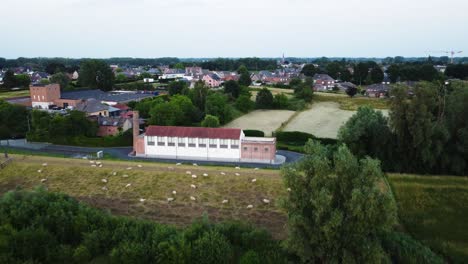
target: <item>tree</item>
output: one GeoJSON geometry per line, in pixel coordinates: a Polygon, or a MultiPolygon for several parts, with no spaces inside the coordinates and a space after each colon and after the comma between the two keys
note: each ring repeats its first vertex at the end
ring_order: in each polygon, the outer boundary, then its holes
{"type": "Polygon", "coordinates": [[[235,102],[235,107],[239,110],[245,113],[246,113],[254,109],[255,105],[255,104],[251,99],[250,95],[240,95],[235,102]]]}
{"type": "Polygon", "coordinates": [[[232,118],[232,108],[227,102],[227,97],[219,93],[213,93],[209,95],[208,94],[206,101],[205,113],[208,115],[212,115],[218,117],[221,124],[225,124],[231,120],[232,118]]]}
{"type": "Polygon", "coordinates": [[[249,72],[246,66],[245,65],[241,65],[237,70],[237,73],[241,75],[243,74],[247,74],[248,76],[249,72]]]}
{"type": "Polygon", "coordinates": [[[215,128],[220,126],[219,118],[215,116],[210,115],[206,115],[204,119],[201,124],[202,127],[210,127],[215,128]]]}
{"type": "Polygon", "coordinates": [[[231,263],[232,251],[231,247],[227,240],[222,235],[215,231],[209,231],[193,242],[192,251],[192,257],[191,261],[194,263],[206,264],[217,263],[221,264],[226,263],[231,263]]]}
{"type": "Polygon", "coordinates": [[[279,93],[281,94],[276,94],[274,97],[273,103],[273,107],[276,109],[287,109],[289,105],[288,97],[283,93],[279,93]]]}
{"type": "Polygon", "coordinates": [[[294,93],[297,98],[302,99],[307,102],[311,102],[313,97],[313,93],[312,86],[309,81],[307,81],[305,82],[300,84],[295,87],[294,88],[294,93]]]}
{"type": "Polygon", "coordinates": [[[177,125],[191,125],[195,118],[194,114],[195,112],[195,108],[192,102],[189,97],[182,95],[176,95],[172,97],[171,96],[170,104],[176,105],[180,110],[181,111],[181,115],[177,116],[177,125]]]}
{"type": "MultiPolygon", "coordinates": [[[[370,72],[370,76],[372,83],[382,83],[382,82],[384,78],[384,74],[381,68],[379,67],[373,67],[370,72]]],[[[369,82],[368,84],[370,84],[369,82]]]]}
{"type": "Polygon", "coordinates": [[[302,68],[301,73],[305,75],[305,76],[312,77],[317,73],[319,72],[313,64],[307,64],[302,68]]]}
{"type": "Polygon", "coordinates": [[[180,94],[187,94],[188,92],[188,90],[187,83],[182,81],[173,81],[168,84],[168,91],[171,96],[173,95],[180,94]]]}
{"type": "Polygon", "coordinates": [[[345,91],[348,96],[353,97],[354,97],[354,96],[358,91],[357,87],[351,86],[349,87],[347,87],[345,91]]]}
{"type": "Polygon", "coordinates": [[[112,90],[115,78],[114,74],[111,69],[105,62],[101,60],[92,59],[90,60],[85,60],[81,62],[79,75],[78,82],[81,86],[100,89],[104,91],[108,91],[112,90]]]}
{"type": "Polygon", "coordinates": [[[202,80],[196,82],[194,87],[190,92],[190,96],[193,103],[200,111],[204,111],[205,109],[206,99],[208,92],[208,88],[202,80]]]}
{"type": "Polygon", "coordinates": [[[250,78],[250,73],[242,73],[239,78],[239,84],[243,86],[247,86],[247,87],[251,85],[252,81],[251,76],[250,78]]]}
{"type": "Polygon", "coordinates": [[[302,80],[298,78],[292,78],[289,83],[290,87],[293,88],[302,83],[302,80]]]}
{"type": "Polygon", "coordinates": [[[29,87],[30,83],[31,83],[31,79],[30,79],[29,75],[25,74],[17,74],[19,75],[15,75],[16,82],[16,86],[25,88],[29,87]]]}
{"type": "Polygon", "coordinates": [[[370,63],[363,62],[361,62],[354,66],[354,78],[355,82],[361,85],[364,83],[366,79],[369,74],[369,69],[371,68],[369,64],[370,63]]]}
{"type": "Polygon", "coordinates": [[[256,101],[255,104],[257,109],[271,109],[273,106],[273,96],[269,89],[265,88],[264,88],[258,92],[256,97],[256,101]]]}
{"type": "Polygon", "coordinates": [[[51,83],[56,83],[60,85],[60,89],[63,90],[67,87],[70,82],[70,80],[69,78],[66,74],[62,72],[58,72],[58,73],[53,74],[50,78],[51,83]]]}
{"type": "Polygon", "coordinates": [[[155,105],[150,111],[150,116],[149,124],[153,125],[170,126],[174,126],[178,125],[178,120],[183,114],[182,110],[180,109],[178,105],[169,102],[160,103],[155,105]]]}
{"type": "Polygon", "coordinates": [[[116,75],[115,80],[117,83],[121,83],[126,81],[127,79],[127,78],[124,74],[120,73],[116,75]]]}
{"type": "Polygon", "coordinates": [[[379,263],[383,260],[390,261],[384,251],[380,241],[382,234],[389,233],[397,222],[396,205],[383,173],[380,168],[379,161],[368,158],[360,160],[353,156],[346,146],[340,146],[336,152],[332,153],[325,147],[316,142],[310,140],[305,147],[306,156],[296,164],[285,166],[282,170],[282,174],[286,187],[291,189],[283,205],[287,212],[288,218],[289,235],[286,245],[288,249],[298,255],[303,263],[379,263]]]}
{"type": "Polygon", "coordinates": [[[45,68],[45,71],[49,74],[51,75],[57,73],[66,71],[65,70],[65,65],[61,63],[57,62],[49,62],[45,68]]]}
{"type": "Polygon", "coordinates": [[[238,98],[240,94],[241,90],[239,83],[233,80],[230,80],[224,83],[224,93],[229,94],[234,98],[238,98]]]}
{"type": "Polygon", "coordinates": [[[175,69],[185,69],[185,67],[183,63],[179,62],[180,63],[176,63],[174,66],[175,69]]]}
{"type": "Polygon", "coordinates": [[[3,86],[6,88],[13,88],[17,86],[17,81],[15,77],[14,72],[11,70],[7,70],[4,75],[3,80],[3,86]]]}
{"type": "Polygon", "coordinates": [[[23,106],[15,104],[11,104],[0,99],[0,139],[5,139],[16,138],[21,137],[25,135],[27,131],[27,115],[29,114],[26,108],[23,106]]]}
{"type": "Polygon", "coordinates": [[[400,76],[400,67],[398,65],[394,64],[393,64],[389,66],[387,70],[387,75],[388,73],[391,82],[393,83],[397,82],[397,81],[400,76]]]}

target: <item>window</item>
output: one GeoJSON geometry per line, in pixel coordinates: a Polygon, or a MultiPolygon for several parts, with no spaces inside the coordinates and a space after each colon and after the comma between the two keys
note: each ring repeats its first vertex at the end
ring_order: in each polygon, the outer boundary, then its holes
{"type": "Polygon", "coordinates": [[[147,145],[150,146],[154,146],[155,145],[154,138],[155,137],[150,136],[148,137],[147,138],[147,145]]]}
{"type": "Polygon", "coordinates": [[[231,148],[234,149],[238,149],[239,147],[239,140],[231,140],[231,148]]]}
{"type": "Polygon", "coordinates": [[[163,137],[157,137],[158,146],[165,146],[165,138],[163,137]]]}
{"type": "Polygon", "coordinates": [[[204,138],[200,138],[199,141],[199,147],[206,147],[207,141],[208,140],[204,138]]]}
{"type": "Polygon", "coordinates": [[[220,148],[228,148],[228,141],[230,140],[224,139],[220,139],[220,148]]]}
{"type": "Polygon", "coordinates": [[[196,138],[188,138],[188,147],[196,147],[196,138]]]}
{"type": "Polygon", "coordinates": [[[248,147],[243,147],[243,150],[246,151],[248,150],[248,147]]]}
{"type": "Polygon", "coordinates": [[[254,149],[254,152],[257,152],[258,150],[258,148],[256,146],[254,149]]]}
{"type": "Polygon", "coordinates": [[[212,148],[217,148],[217,139],[209,139],[209,147],[212,148]]]}
{"type": "Polygon", "coordinates": [[[267,148],[264,148],[264,151],[267,152],[269,151],[269,148],[265,147],[267,148]]]}
{"type": "Polygon", "coordinates": [[[168,146],[175,146],[175,137],[168,137],[168,146]]]}
{"type": "Polygon", "coordinates": [[[185,147],[185,138],[178,138],[178,146],[181,147],[185,147]]]}

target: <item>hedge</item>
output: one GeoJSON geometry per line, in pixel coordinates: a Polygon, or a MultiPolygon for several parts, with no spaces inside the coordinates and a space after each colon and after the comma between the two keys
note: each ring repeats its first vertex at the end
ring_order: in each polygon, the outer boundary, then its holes
{"type": "Polygon", "coordinates": [[[303,132],[295,131],[289,132],[281,131],[279,132],[275,132],[274,135],[275,135],[278,142],[282,142],[291,144],[292,145],[302,145],[306,143],[309,139],[313,139],[321,142],[322,144],[327,145],[333,145],[337,144],[337,140],[336,139],[328,138],[319,138],[311,134],[303,132]]]}
{"type": "Polygon", "coordinates": [[[245,136],[254,137],[263,137],[265,136],[263,131],[257,130],[243,130],[243,131],[245,135],[245,136]]]}

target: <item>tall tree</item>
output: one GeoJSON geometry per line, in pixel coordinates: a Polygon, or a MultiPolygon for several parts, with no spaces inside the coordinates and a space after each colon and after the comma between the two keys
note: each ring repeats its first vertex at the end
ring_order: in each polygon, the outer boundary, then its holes
{"type": "Polygon", "coordinates": [[[273,108],[273,96],[270,90],[266,88],[264,88],[258,92],[256,98],[256,102],[255,102],[257,110],[258,109],[269,109],[273,108]]]}
{"type": "Polygon", "coordinates": [[[101,60],[92,59],[90,60],[85,60],[81,62],[78,82],[81,86],[100,89],[104,91],[109,91],[113,89],[114,80],[115,78],[114,74],[111,69],[107,64],[107,63],[101,60]]]}
{"type": "Polygon", "coordinates": [[[317,142],[310,141],[305,145],[306,156],[296,164],[286,166],[282,169],[282,173],[286,187],[290,188],[287,198],[283,204],[287,212],[288,218],[289,236],[286,244],[287,248],[299,256],[303,263],[380,263],[384,260],[390,261],[384,251],[380,241],[382,235],[392,230],[393,226],[397,223],[395,202],[384,176],[379,165],[379,161],[368,158],[359,160],[353,156],[346,146],[340,146],[330,159],[329,150],[317,142]]]}
{"type": "Polygon", "coordinates": [[[312,64],[307,64],[302,68],[301,73],[308,77],[313,77],[317,72],[318,74],[318,69],[312,64]]]}
{"type": "Polygon", "coordinates": [[[168,91],[170,95],[183,94],[187,94],[188,92],[188,87],[186,82],[182,81],[173,81],[169,83],[168,87],[168,91]]]}
{"type": "Polygon", "coordinates": [[[230,80],[224,83],[224,91],[226,94],[230,94],[233,98],[238,98],[240,94],[241,90],[239,83],[233,80],[230,80]]]}
{"type": "Polygon", "coordinates": [[[381,68],[377,66],[377,67],[372,68],[370,72],[370,76],[372,83],[382,83],[382,82],[384,78],[384,73],[381,68]]]}
{"type": "Polygon", "coordinates": [[[14,72],[11,70],[7,70],[4,75],[3,80],[3,86],[6,88],[13,88],[17,86],[17,81],[15,77],[14,72]]]}
{"type": "Polygon", "coordinates": [[[70,82],[70,78],[64,73],[63,72],[59,72],[54,74],[53,74],[50,79],[51,83],[57,83],[60,85],[60,89],[63,90],[67,87],[70,82]]]}

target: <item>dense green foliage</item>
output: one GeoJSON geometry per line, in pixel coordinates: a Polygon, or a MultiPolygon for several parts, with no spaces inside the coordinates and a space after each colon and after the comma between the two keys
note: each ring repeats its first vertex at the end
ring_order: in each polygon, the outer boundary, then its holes
{"type": "Polygon", "coordinates": [[[263,263],[286,263],[285,258],[279,245],[266,231],[256,229],[241,223],[210,224],[206,219],[195,222],[189,227],[180,230],[170,226],[128,218],[111,216],[107,213],[86,206],[65,195],[37,190],[33,192],[17,191],[9,192],[0,199],[0,263],[7,263],[182,263],[238,263],[240,259],[250,259],[254,255],[261,259],[263,263]]]}
{"type": "Polygon", "coordinates": [[[340,140],[350,146],[351,150],[360,157],[367,155],[381,160],[385,169],[399,172],[468,175],[468,120],[466,116],[468,109],[468,86],[460,82],[455,82],[448,87],[431,83],[419,83],[410,93],[408,87],[401,85],[394,87],[391,91],[391,102],[390,117],[388,121],[379,114],[370,109],[362,109],[344,125],[339,134],[340,140]]]}
{"type": "Polygon", "coordinates": [[[0,139],[5,139],[16,138],[25,136],[28,127],[27,126],[28,111],[27,111],[26,107],[14,104],[11,104],[0,99],[0,139]]]}
{"type": "Polygon", "coordinates": [[[29,87],[29,86],[31,82],[29,75],[25,74],[19,74],[15,75],[13,71],[9,70],[7,70],[4,75],[3,78],[3,85],[1,85],[5,88],[12,88],[21,87],[25,88],[29,87]]]}
{"type": "Polygon", "coordinates": [[[346,146],[340,146],[336,152],[330,153],[329,149],[312,140],[305,145],[306,155],[299,163],[284,167],[282,171],[286,187],[291,189],[284,204],[288,217],[289,236],[287,242],[287,248],[299,256],[303,262],[310,263],[378,263],[389,258],[382,245],[381,238],[387,233],[391,232],[397,221],[397,212],[395,202],[389,190],[384,191],[378,186],[386,181],[385,177],[380,168],[379,161],[368,158],[359,160],[353,156],[346,146]]]}
{"type": "Polygon", "coordinates": [[[257,130],[252,130],[247,129],[243,130],[243,131],[245,135],[245,136],[256,137],[264,137],[265,135],[263,131],[257,130]]]}
{"type": "Polygon", "coordinates": [[[111,69],[105,61],[93,59],[91,60],[86,60],[81,62],[80,67],[78,83],[83,87],[100,89],[104,91],[109,91],[113,89],[114,82],[115,76],[111,69]]]}
{"type": "Polygon", "coordinates": [[[256,98],[255,105],[257,109],[269,109],[273,108],[273,103],[274,99],[272,94],[270,90],[266,88],[262,88],[257,94],[256,98]]]}
{"type": "Polygon", "coordinates": [[[218,117],[210,115],[206,115],[204,119],[201,123],[201,126],[204,127],[210,127],[215,128],[220,126],[220,122],[218,118],[218,117]]]}

